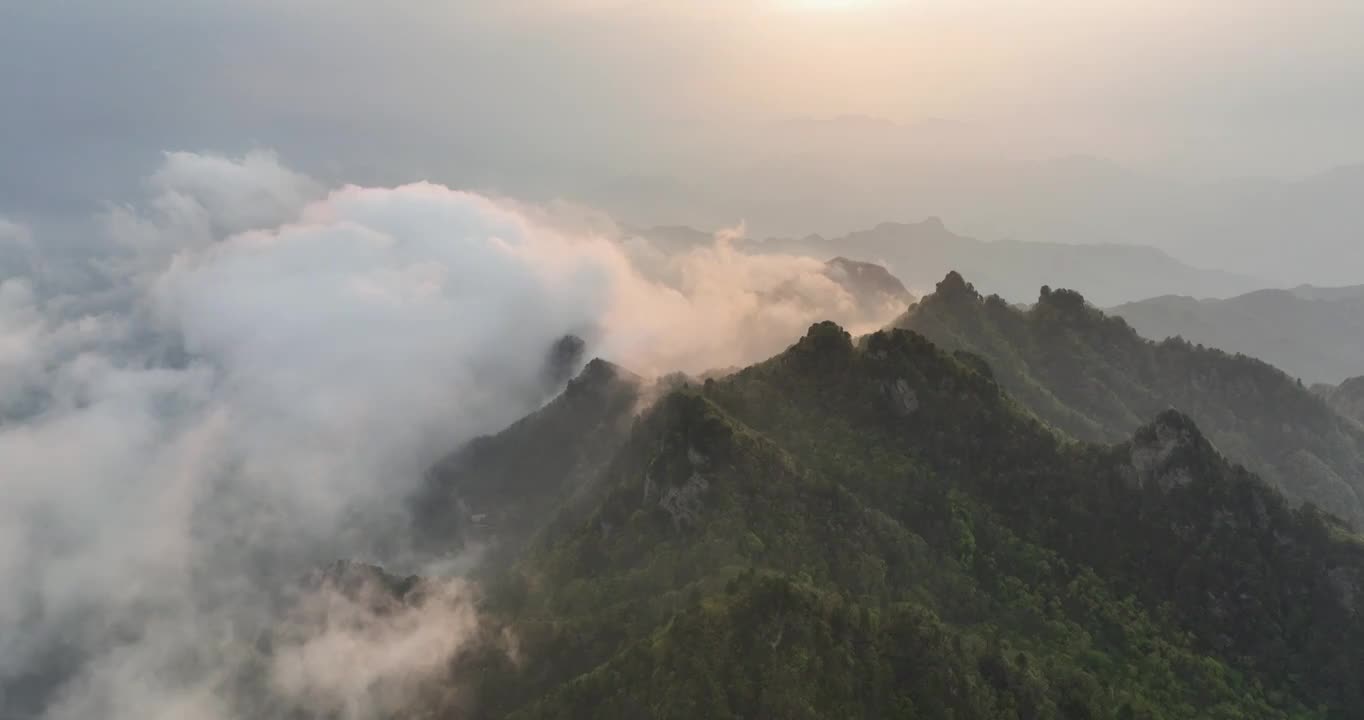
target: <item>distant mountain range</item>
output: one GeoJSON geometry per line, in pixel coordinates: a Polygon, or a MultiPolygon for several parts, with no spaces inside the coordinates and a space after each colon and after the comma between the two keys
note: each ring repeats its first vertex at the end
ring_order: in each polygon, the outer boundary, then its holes
{"type": "MultiPolygon", "coordinates": [[[[800,119],[755,131],[725,149],[724,156],[687,167],[652,167],[652,175],[623,177],[582,199],[630,222],[693,222],[719,226],[745,221],[756,236],[794,236],[814,231],[830,238],[889,219],[913,221],[933,214],[943,217],[964,234],[980,238],[1068,244],[1129,245],[1156,247],[1191,265],[1222,269],[1259,278],[1259,284],[1227,292],[1193,288],[1145,293],[1223,297],[1261,287],[1284,287],[1301,283],[1354,284],[1364,279],[1364,247],[1359,230],[1364,224],[1364,164],[1350,157],[1340,166],[1295,177],[1227,177],[1196,181],[1169,167],[1134,168],[1105,157],[1077,154],[1048,157],[1020,152],[1018,145],[969,123],[937,121],[901,124],[877,118],[847,116],[800,119]]],[[[1072,278],[1039,278],[1037,282],[1076,288],[1102,306],[1141,298],[1137,295],[1112,301],[1072,278]]],[[[979,268],[956,266],[971,278],[998,283],[979,268]]],[[[901,266],[892,268],[915,290],[920,290],[901,266]]],[[[1007,297],[1013,297],[1002,284],[991,284],[1007,297]]]]}
{"type": "MultiPolygon", "coordinates": [[[[1031,304],[1042,285],[1078,290],[1091,303],[1127,320],[1142,336],[1155,339],[1179,337],[1198,344],[1257,357],[1310,384],[1335,383],[1364,373],[1364,285],[1337,287],[1298,286],[1287,290],[1263,289],[1260,281],[1234,274],[1192,267],[1150,247],[1117,245],[1078,245],[1008,241],[987,242],[957,235],[935,217],[913,224],[888,223],[833,239],[812,235],[801,238],[741,239],[735,244],[751,252],[786,253],[879,265],[914,292],[925,294],[949,271],[958,271],[1013,304],[1031,304]]],[[[714,242],[713,234],[683,226],[632,230],[670,252],[714,242]]]]}
{"type": "Polygon", "coordinates": [[[1303,286],[1287,290],[1261,290],[1225,299],[1197,299],[1185,296],[1162,296],[1112,307],[1108,312],[1124,318],[1143,335],[1152,338],[1181,337],[1189,341],[1262,359],[1309,383],[1336,383],[1364,373],[1364,286],[1329,288],[1303,286]]]}
{"type": "MultiPolygon", "coordinates": [[[[742,241],[738,244],[752,252],[790,253],[828,259],[837,256],[881,265],[907,285],[911,291],[926,292],[947,272],[958,269],[1012,302],[1030,302],[1039,286],[1047,284],[1076,288],[1103,306],[1170,293],[1225,296],[1248,291],[1263,284],[1251,278],[1189,266],[1156,249],[1132,245],[1076,245],[1001,240],[989,242],[956,235],[938,217],[911,224],[888,223],[832,239],[813,234],[802,238],[779,238],[742,241]]],[[[633,231],[672,249],[713,241],[709,233],[685,227],[661,227],[633,231]]]]}

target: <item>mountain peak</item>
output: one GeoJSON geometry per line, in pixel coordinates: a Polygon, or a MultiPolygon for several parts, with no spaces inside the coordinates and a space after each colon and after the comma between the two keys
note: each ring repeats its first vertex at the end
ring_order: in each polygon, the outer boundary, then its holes
{"type": "Polygon", "coordinates": [[[851,237],[869,233],[875,235],[901,235],[907,233],[917,236],[962,240],[949,229],[941,217],[935,215],[926,217],[916,222],[898,222],[888,221],[879,223],[870,230],[852,233],[851,237]]]}
{"type": "Polygon", "coordinates": [[[1058,288],[1054,290],[1049,286],[1043,285],[1040,290],[1038,304],[1053,307],[1061,310],[1072,311],[1083,310],[1086,306],[1086,301],[1083,295],[1077,291],[1063,288],[1058,288]]]}
{"type": "Polygon", "coordinates": [[[606,388],[619,383],[638,384],[641,379],[638,375],[620,366],[598,357],[590,360],[578,374],[570,380],[565,391],[565,395],[575,395],[606,388]]]}
{"type": "Polygon", "coordinates": [[[850,334],[833,321],[822,321],[812,325],[807,332],[796,345],[797,349],[803,348],[819,352],[835,352],[841,354],[851,352],[853,348],[852,340],[850,334]]]}
{"type": "Polygon", "coordinates": [[[832,321],[822,321],[811,326],[805,335],[785,352],[777,357],[807,371],[823,373],[847,367],[856,352],[851,335],[840,326],[832,321]]]}
{"type": "Polygon", "coordinates": [[[946,300],[966,298],[978,299],[981,297],[972,284],[968,283],[958,271],[952,269],[936,286],[935,295],[946,300]]]}

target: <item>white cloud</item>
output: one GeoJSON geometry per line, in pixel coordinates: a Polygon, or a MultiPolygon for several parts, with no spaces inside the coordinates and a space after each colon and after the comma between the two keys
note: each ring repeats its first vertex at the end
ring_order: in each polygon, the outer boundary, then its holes
{"type": "Polygon", "coordinates": [[[327,577],[320,586],[303,595],[283,618],[274,641],[283,648],[270,669],[270,683],[290,701],[301,706],[339,715],[347,720],[398,715],[411,708],[414,699],[430,692],[450,660],[478,635],[480,621],[474,606],[476,591],[461,579],[422,581],[398,603],[372,578],[346,584],[327,577]]]}
{"type": "MultiPolygon", "coordinates": [[[[34,671],[60,678],[71,669],[49,653],[62,645],[83,649],[73,677],[41,705],[51,717],[231,717],[242,712],[232,681],[250,656],[242,639],[275,622],[272,598],[308,569],[340,556],[409,564],[401,503],[436,459],[473,435],[498,429],[546,399],[541,370],[549,346],[567,331],[584,335],[597,352],[645,372],[694,371],[752,361],[783,348],[816,319],[859,317],[851,299],[812,259],[738,254],[725,238],[674,256],[619,242],[610,219],[566,205],[535,208],[424,183],[388,188],[344,187],[324,194],[264,152],[239,159],[172,153],[149,182],[147,204],[114,209],[106,218],[108,289],[46,297],[29,272],[0,282],[0,493],[0,587],[0,690],[34,671]]],[[[355,672],[372,673],[377,688],[454,650],[477,620],[458,602],[366,627],[352,617],[277,649],[277,680],[290,695],[330,694],[351,684],[355,672]],[[376,652],[373,665],[318,664],[319,656],[376,652]],[[433,648],[415,626],[433,618],[448,635],[433,648]]],[[[363,717],[375,697],[338,699],[351,716],[363,717]]]]}
{"type": "Polygon", "coordinates": [[[153,270],[159,270],[169,255],[189,249],[200,249],[224,237],[252,229],[273,227],[295,218],[304,205],[322,196],[322,189],[310,178],[282,167],[274,153],[256,150],[236,159],[223,156],[178,152],[166,153],[162,166],[145,182],[150,197],[145,207],[118,206],[107,209],[102,221],[113,245],[128,252],[123,261],[136,261],[153,270]]]}

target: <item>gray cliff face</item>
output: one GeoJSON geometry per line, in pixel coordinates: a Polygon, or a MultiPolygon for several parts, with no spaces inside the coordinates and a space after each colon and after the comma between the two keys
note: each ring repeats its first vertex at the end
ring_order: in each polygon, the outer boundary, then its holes
{"type": "Polygon", "coordinates": [[[1142,487],[1154,486],[1166,490],[1188,484],[1193,479],[1190,470],[1180,462],[1182,456],[1196,449],[1201,439],[1198,432],[1186,418],[1170,413],[1165,413],[1143,432],[1139,433],[1131,448],[1131,463],[1138,485],[1142,487]]]}
{"type": "MultiPolygon", "coordinates": [[[[691,471],[686,481],[681,484],[667,488],[659,498],[658,505],[670,518],[675,529],[679,531],[697,524],[705,507],[704,497],[711,484],[704,474],[710,463],[709,457],[689,442],[686,451],[686,458],[691,471]]],[[[653,480],[646,476],[645,500],[647,501],[653,489],[653,480]]]]}
{"type": "Polygon", "coordinates": [[[886,399],[892,412],[901,417],[908,417],[914,414],[921,406],[917,395],[906,379],[900,378],[892,382],[883,383],[881,389],[883,395],[886,399]]]}
{"type": "Polygon", "coordinates": [[[682,485],[668,489],[659,500],[659,507],[669,515],[675,529],[679,530],[696,525],[704,506],[703,497],[710,484],[703,475],[695,473],[682,485]]]}

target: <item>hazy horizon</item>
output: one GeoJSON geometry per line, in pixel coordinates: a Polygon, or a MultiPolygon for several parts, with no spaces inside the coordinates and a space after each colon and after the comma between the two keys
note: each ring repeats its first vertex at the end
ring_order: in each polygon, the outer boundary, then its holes
{"type": "Polygon", "coordinates": [[[64,3],[12,3],[0,10],[0,94],[8,105],[0,153],[0,214],[33,222],[87,215],[103,203],[131,203],[165,150],[238,155],[260,148],[327,184],[393,185],[420,179],[535,202],[562,199],[598,208],[627,223],[727,227],[743,222],[755,236],[836,235],[886,222],[940,216],[956,231],[986,239],[1152,245],[1194,265],[1254,275],[1273,285],[1364,283],[1357,198],[1364,185],[1364,95],[1353,81],[1364,69],[1364,8],[1355,3],[1059,3],[1027,8],[998,0],[958,3],[881,0],[756,0],[675,4],[593,0],[493,3],[194,3],[136,0],[115,5],[78,0],[64,3]]]}

